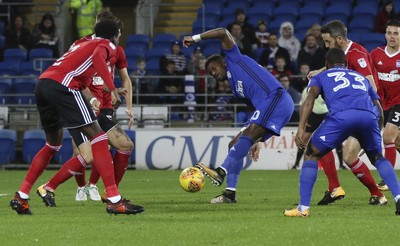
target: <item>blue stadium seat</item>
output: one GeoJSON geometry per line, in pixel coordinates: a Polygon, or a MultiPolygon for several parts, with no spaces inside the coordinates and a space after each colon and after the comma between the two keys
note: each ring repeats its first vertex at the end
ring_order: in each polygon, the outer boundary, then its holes
{"type": "Polygon", "coordinates": [[[338,19],[343,21],[346,26],[350,15],[351,7],[348,7],[346,4],[340,5],[336,3],[334,4],[336,5],[332,5],[326,8],[325,11],[325,20],[329,20],[338,19]]]}
{"type": "Polygon", "coordinates": [[[170,49],[162,48],[152,48],[154,49],[150,49],[147,53],[146,56],[146,60],[147,60],[151,59],[155,57],[160,58],[160,57],[165,55],[169,53],[170,51],[170,49]]]}
{"type": "Polygon", "coordinates": [[[240,9],[238,8],[245,10],[245,11],[247,10],[249,6],[249,2],[245,0],[230,0],[225,3],[227,4],[226,8],[240,9]]]}
{"type": "Polygon", "coordinates": [[[38,76],[40,75],[40,71],[35,70],[33,65],[33,61],[24,61],[26,62],[21,62],[19,68],[20,74],[26,76],[38,76]]]}
{"type": "Polygon", "coordinates": [[[51,49],[41,48],[34,48],[29,51],[29,60],[31,60],[31,61],[35,59],[42,58],[53,58],[53,51],[51,49]]]}
{"type": "Polygon", "coordinates": [[[12,76],[19,75],[19,72],[20,62],[14,61],[2,61],[4,62],[0,62],[0,76],[12,76]]]}
{"type": "Polygon", "coordinates": [[[316,16],[302,16],[295,24],[295,31],[299,30],[300,29],[309,29],[313,24],[318,23],[318,24],[321,23],[321,18],[320,18],[316,16]]]}
{"type": "Polygon", "coordinates": [[[268,26],[268,31],[270,31],[272,33],[277,33],[279,38],[280,33],[279,35],[279,33],[280,25],[284,22],[288,20],[286,19],[276,18],[270,22],[268,26]]]}
{"type": "Polygon", "coordinates": [[[301,2],[301,0],[285,0],[281,1],[278,1],[278,7],[293,7],[298,8],[300,6],[301,2]]]}
{"type": "Polygon", "coordinates": [[[153,48],[157,47],[161,47],[162,45],[164,48],[166,44],[169,48],[170,48],[172,44],[176,39],[176,37],[174,34],[166,33],[158,33],[160,34],[156,34],[153,39],[153,48]]]}
{"type": "Polygon", "coordinates": [[[149,74],[156,75],[160,74],[160,63],[159,59],[156,58],[155,60],[154,58],[147,61],[146,62],[146,71],[150,72],[149,73],[149,74]]]}
{"type": "Polygon", "coordinates": [[[363,16],[359,17],[354,17],[349,23],[348,27],[348,31],[355,33],[359,32],[360,33],[369,33],[374,31],[374,25],[375,21],[374,17],[370,16],[363,16]]]}
{"type": "Polygon", "coordinates": [[[280,6],[274,9],[273,14],[275,19],[286,19],[286,21],[289,21],[293,23],[296,21],[298,13],[298,7],[295,5],[283,5],[285,6],[280,6]]]}
{"type": "Polygon", "coordinates": [[[202,7],[199,8],[197,12],[197,19],[198,19],[202,18],[203,14],[203,10],[205,16],[212,16],[216,18],[220,19],[221,17],[223,6],[222,2],[216,1],[211,5],[205,5],[204,7],[204,11],[202,7]]]}
{"type": "Polygon", "coordinates": [[[359,43],[361,42],[361,33],[357,32],[356,33],[350,32],[347,35],[348,39],[349,39],[354,42],[359,43]]]}
{"type": "Polygon", "coordinates": [[[343,15],[337,15],[339,16],[332,15],[328,15],[330,16],[325,16],[322,22],[322,25],[321,26],[331,21],[336,20],[340,20],[343,24],[347,26],[348,24],[348,17],[347,17],[343,15]]]}
{"type": "Polygon", "coordinates": [[[221,54],[222,51],[221,46],[208,46],[204,48],[202,53],[207,57],[214,54],[221,54]]]}
{"type": "Polygon", "coordinates": [[[320,6],[316,5],[318,6],[305,6],[300,9],[298,15],[301,20],[303,17],[308,18],[317,18],[322,19],[323,15],[324,17],[325,8],[324,6],[320,6]]]}
{"type": "MultiPolygon", "coordinates": [[[[133,130],[124,130],[124,131],[129,137],[134,144],[135,146],[135,139],[136,139],[135,135],[135,131],[133,130]]],[[[131,154],[130,158],[130,162],[132,163],[135,163],[135,149],[134,149],[131,154]]]]}
{"type": "Polygon", "coordinates": [[[326,1],[329,7],[336,6],[341,6],[345,8],[350,9],[352,8],[353,2],[352,0],[328,0],[326,1]]]}
{"type": "Polygon", "coordinates": [[[126,43],[126,48],[133,47],[139,47],[143,48],[147,50],[149,47],[150,42],[150,38],[148,35],[142,34],[131,34],[127,36],[126,43]]]}
{"type": "MultiPolygon", "coordinates": [[[[232,6],[228,6],[223,8],[222,10],[222,14],[221,14],[223,18],[226,15],[232,15],[236,16],[235,12],[239,8],[233,5],[232,6]]],[[[242,9],[246,12],[247,11],[247,7],[245,8],[240,8],[242,9]]]]}
{"type": "Polygon", "coordinates": [[[225,27],[225,28],[230,24],[236,21],[236,20],[234,15],[226,15],[228,16],[224,16],[222,20],[219,22],[218,27],[225,27]]]}
{"type": "Polygon", "coordinates": [[[140,58],[141,57],[145,58],[146,56],[146,50],[144,50],[139,47],[132,46],[125,49],[125,54],[127,59],[131,60],[140,58]]]}
{"type": "Polygon", "coordinates": [[[46,139],[45,134],[43,130],[28,130],[24,132],[22,148],[22,157],[23,161],[27,163],[31,163],[32,159],[45,144],[46,143],[46,139]]]}
{"type": "Polygon", "coordinates": [[[303,0],[302,3],[303,1],[303,6],[314,6],[318,8],[323,7],[321,8],[326,8],[326,2],[321,0],[303,0]]]}
{"type": "Polygon", "coordinates": [[[26,61],[27,59],[27,51],[22,49],[16,48],[10,48],[4,50],[3,59],[5,61],[19,61],[17,62],[26,61]]]}
{"type": "Polygon", "coordinates": [[[364,2],[353,8],[352,14],[352,18],[366,18],[371,19],[369,18],[375,19],[376,14],[377,16],[378,9],[377,4],[371,3],[364,3],[364,2]]]}
{"type": "MultiPolygon", "coordinates": [[[[204,31],[216,28],[217,26],[218,20],[216,17],[212,17],[210,18],[206,18],[204,22],[204,31]]],[[[195,34],[203,32],[203,23],[202,19],[197,19],[197,20],[193,22],[192,29],[192,33],[195,34]]]]}
{"type": "Polygon", "coordinates": [[[11,103],[11,100],[12,96],[7,96],[4,94],[11,94],[12,92],[12,78],[0,78],[0,104],[7,104],[11,103]]]}
{"type": "Polygon", "coordinates": [[[0,152],[0,164],[7,164],[15,160],[16,156],[16,152],[15,147],[17,138],[17,134],[15,130],[9,129],[1,129],[0,132],[0,147],[1,145],[0,152]]]}
{"type": "Polygon", "coordinates": [[[375,33],[371,32],[373,33],[363,33],[359,35],[361,35],[361,39],[360,42],[369,52],[375,48],[386,44],[386,40],[384,34],[379,33],[375,33]]]}
{"type": "Polygon", "coordinates": [[[53,159],[59,163],[64,163],[72,157],[73,153],[72,138],[68,130],[64,130],[63,133],[62,147],[61,148],[55,155],[53,159]]]}
{"type": "Polygon", "coordinates": [[[34,94],[34,90],[36,85],[37,79],[33,77],[34,78],[15,78],[13,82],[13,89],[15,94],[14,99],[14,103],[19,104],[35,104],[36,100],[34,94]]]}

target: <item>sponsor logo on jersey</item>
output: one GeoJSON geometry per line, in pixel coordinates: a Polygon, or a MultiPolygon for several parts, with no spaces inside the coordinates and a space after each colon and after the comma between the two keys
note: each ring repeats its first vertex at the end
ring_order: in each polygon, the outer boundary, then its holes
{"type": "Polygon", "coordinates": [[[241,81],[237,81],[237,85],[236,90],[240,95],[240,96],[244,98],[245,96],[244,97],[243,86],[243,82],[241,81]]]}
{"type": "Polygon", "coordinates": [[[395,82],[400,80],[400,74],[398,74],[397,70],[395,70],[388,73],[386,73],[378,72],[378,79],[382,81],[389,82],[395,82]]]}
{"type": "Polygon", "coordinates": [[[399,68],[400,66],[400,60],[396,60],[396,68],[399,68]]]}
{"type": "Polygon", "coordinates": [[[367,63],[365,59],[363,58],[358,59],[357,61],[361,67],[362,68],[366,68],[367,67],[367,63]]]}

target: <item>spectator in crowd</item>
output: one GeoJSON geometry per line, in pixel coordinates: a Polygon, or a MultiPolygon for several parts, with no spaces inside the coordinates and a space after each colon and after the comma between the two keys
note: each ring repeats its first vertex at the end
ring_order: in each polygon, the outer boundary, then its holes
{"type": "Polygon", "coordinates": [[[294,27],[292,23],[288,21],[287,22],[283,22],[280,27],[280,36],[278,40],[278,44],[282,47],[287,49],[288,50],[290,55],[290,59],[292,63],[296,63],[299,50],[301,49],[301,44],[299,40],[294,36],[294,27]]]}
{"type": "Polygon", "coordinates": [[[275,66],[271,73],[272,73],[278,80],[281,75],[285,75],[289,76],[293,75],[293,72],[287,68],[285,58],[282,56],[277,56],[275,59],[275,66]]]}
{"type": "Polygon", "coordinates": [[[188,63],[187,68],[187,70],[188,74],[199,75],[200,65],[200,60],[205,58],[205,57],[202,52],[202,48],[201,46],[197,46],[191,55],[190,60],[188,63]]]}
{"type": "Polygon", "coordinates": [[[256,45],[257,41],[255,34],[255,30],[254,26],[247,22],[246,19],[246,14],[244,10],[239,8],[235,10],[235,12],[236,20],[232,23],[227,26],[227,30],[232,30],[232,25],[236,23],[240,25],[243,35],[247,37],[251,42],[252,45],[256,45]]]}
{"type": "MultiPolygon", "coordinates": [[[[315,23],[308,29],[305,35],[306,38],[309,34],[313,34],[315,36],[316,40],[317,43],[319,47],[324,48],[325,46],[324,41],[322,37],[321,30],[321,25],[317,23],[315,23]]],[[[304,44],[306,40],[303,40],[303,46],[304,44]]]]}
{"type": "Polygon", "coordinates": [[[152,103],[152,99],[149,95],[153,92],[154,88],[153,81],[151,78],[145,77],[150,74],[146,71],[146,62],[144,58],[139,58],[136,62],[136,70],[131,73],[132,76],[135,76],[132,81],[133,102],[138,103],[146,104],[147,103],[152,103]],[[138,93],[140,96],[138,101],[135,100],[138,93]],[[148,94],[147,96],[142,94],[148,94]]]}
{"type": "Polygon", "coordinates": [[[160,99],[159,103],[178,104],[182,104],[184,99],[180,96],[174,94],[184,93],[183,92],[184,82],[182,78],[179,78],[175,76],[180,76],[180,74],[176,72],[175,67],[176,69],[176,65],[174,60],[167,60],[166,63],[165,72],[161,72],[161,78],[160,78],[157,92],[159,93],[166,94],[173,94],[175,95],[167,96],[161,96],[160,99]]]}
{"type": "Polygon", "coordinates": [[[298,57],[297,64],[299,64],[308,63],[310,67],[311,70],[315,70],[320,68],[324,66],[325,64],[325,50],[317,44],[316,39],[316,37],[312,34],[308,34],[305,39],[305,44],[299,52],[298,57]]]}
{"type": "Polygon", "coordinates": [[[28,29],[24,27],[24,19],[21,15],[17,15],[10,24],[8,29],[6,30],[5,35],[5,48],[17,48],[21,49],[28,50],[30,49],[31,37],[31,33],[28,29]]]}
{"type": "Polygon", "coordinates": [[[56,32],[56,28],[53,16],[50,14],[45,14],[42,18],[40,23],[38,23],[35,27],[32,32],[32,48],[47,48],[52,50],[53,52],[53,57],[58,59],[59,55],[59,40],[56,32]]]}
{"type": "Polygon", "coordinates": [[[168,60],[171,60],[175,62],[175,72],[180,75],[182,75],[186,74],[187,70],[187,61],[185,56],[181,51],[181,45],[180,41],[177,40],[172,43],[171,48],[171,53],[167,54],[168,55],[160,57],[160,62],[161,72],[168,73],[168,71],[164,70],[168,65],[169,64],[168,60]]]}
{"type": "Polygon", "coordinates": [[[310,71],[310,66],[307,64],[309,63],[303,62],[305,63],[300,63],[299,69],[299,73],[297,78],[291,80],[293,81],[292,86],[301,94],[305,87],[307,87],[309,81],[307,77],[307,76],[310,71]]]}
{"type": "Polygon", "coordinates": [[[375,18],[375,32],[381,33],[385,33],[386,31],[386,23],[390,20],[395,18],[396,16],[395,8],[394,5],[393,1],[389,0],[386,0],[382,2],[382,7],[380,11],[378,13],[375,18]]]}
{"type": "Polygon", "coordinates": [[[70,0],[69,6],[72,22],[72,26],[74,29],[74,33],[75,39],[81,38],[90,35],[94,33],[94,28],[93,23],[95,23],[97,13],[101,11],[102,7],[102,0],[70,0]]]}
{"type": "Polygon", "coordinates": [[[268,38],[270,34],[267,30],[267,22],[264,20],[260,20],[258,23],[258,28],[255,33],[257,40],[257,48],[266,48],[268,43],[268,38]]]}
{"type": "MultiPolygon", "coordinates": [[[[290,64],[290,55],[287,49],[283,48],[278,45],[278,37],[276,33],[271,33],[269,37],[268,38],[268,43],[267,47],[261,54],[259,58],[258,63],[266,69],[270,71],[272,71],[275,64],[275,58],[276,56],[280,56],[284,57],[285,61],[286,64],[290,64]]],[[[289,65],[288,68],[290,67],[289,65]]]]}
{"type": "Polygon", "coordinates": [[[252,42],[250,38],[242,33],[242,28],[239,23],[235,23],[231,25],[231,29],[229,29],[238,47],[241,54],[246,55],[250,57],[252,57],[252,42]]]}
{"type": "Polygon", "coordinates": [[[210,119],[213,120],[223,121],[224,120],[232,120],[232,113],[233,109],[232,106],[228,106],[233,98],[230,87],[228,81],[224,80],[226,81],[217,81],[216,95],[213,101],[213,103],[218,105],[213,109],[212,108],[213,113],[211,114],[210,115],[210,119]]]}
{"type": "Polygon", "coordinates": [[[300,102],[301,96],[299,92],[290,85],[290,79],[288,74],[282,73],[278,78],[278,79],[283,87],[285,88],[293,100],[294,104],[295,104],[294,111],[291,117],[290,122],[297,122],[299,121],[300,109],[300,102]]]}

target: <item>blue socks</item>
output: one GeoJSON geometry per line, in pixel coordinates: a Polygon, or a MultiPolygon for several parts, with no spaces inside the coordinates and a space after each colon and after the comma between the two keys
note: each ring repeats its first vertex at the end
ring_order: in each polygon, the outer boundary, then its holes
{"type": "Polygon", "coordinates": [[[239,160],[244,160],[242,159],[246,156],[250,149],[253,144],[253,139],[249,137],[245,136],[241,136],[238,141],[229,151],[228,155],[224,161],[221,166],[222,167],[226,170],[227,170],[228,174],[231,172],[231,169],[235,169],[235,165],[240,165],[241,168],[243,166],[243,162],[239,163],[238,164],[239,160]]]}
{"type": "Polygon", "coordinates": [[[241,170],[243,166],[243,159],[241,159],[230,169],[226,177],[227,183],[226,188],[229,190],[236,190],[241,170]]]}
{"type": "Polygon", "coordinates": [[[385,158],[380,158],[382,159],[377,160],[375,164],[375,166],[377,169],[379,174],[386,184],[390,190],[393,196],[394,197],[395,197],[400,194],[400,189],[399,182],[397,178],[396,174],[392,166],[389,161],[385,158]]]}
{"type": "Polygon", "coordinates": [[[309,208],[313,187],[316,181],[318,173],[318,161],[308,160],[303,163],[303,164],[300,175],[300,188],[299,186],[300,194],[300,201],[299,205],[308,206],[309,208]]]}

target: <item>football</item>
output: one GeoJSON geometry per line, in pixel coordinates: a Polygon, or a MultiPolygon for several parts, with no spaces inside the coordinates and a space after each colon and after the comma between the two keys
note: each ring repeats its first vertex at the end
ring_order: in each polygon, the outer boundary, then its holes
{"type": "Polygon", "coordinates": [[[201,189],[204,185],[205,181],[203,173],[197,168],[193,167],[189,167],[184,169],[181,173],[179,177],[179,179],[181,186],[185,191],[193,193],[196,192],[200,191],[201,189]]]}

